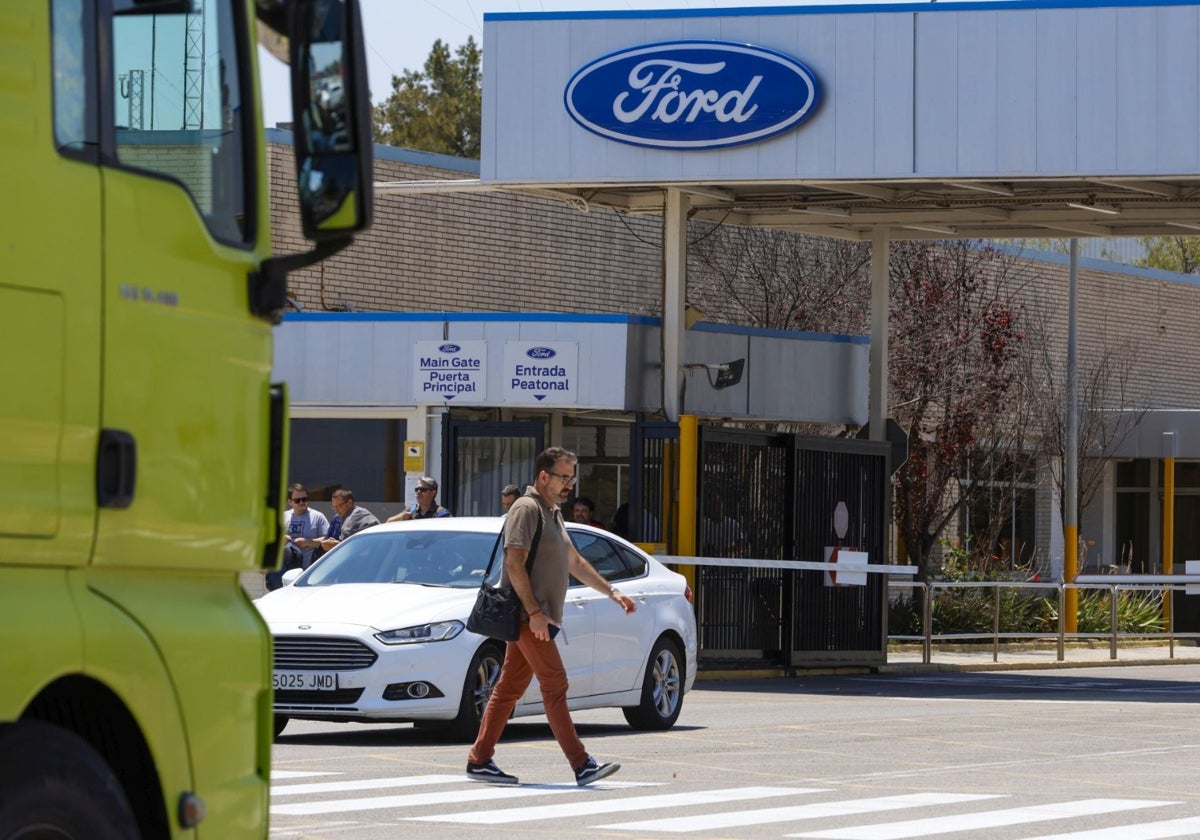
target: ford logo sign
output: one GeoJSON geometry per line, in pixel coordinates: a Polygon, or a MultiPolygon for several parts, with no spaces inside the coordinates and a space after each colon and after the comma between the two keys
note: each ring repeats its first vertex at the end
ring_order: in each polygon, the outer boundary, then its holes
{"type": "Polygon", "coordinates": [[[572,119],[588,131],[619,142],[663,149],[694,150],[714,149],[757,142],[796,127],[813,113],[820,101],[817,77],[804,64],[779,52],[751,45],[717,41],[687,40],[644,45],[604,56],[580,68],[571,78],[564,93],[564,104],[572,119]]]}
{"type": "Polygon", "coordinates": [[[456,353],[460,352],[461,348],[460,346],[452,343],[447,343],[439,346],[438,351],[444,353],[456,353]]]}
{"type": "Polygon", "coordinates": [[[545,347],[534,347],[526,350],[526,355],[534,359],[548,359],[552,358],[556,355],[556,351],[551,348],[545,347]]]}

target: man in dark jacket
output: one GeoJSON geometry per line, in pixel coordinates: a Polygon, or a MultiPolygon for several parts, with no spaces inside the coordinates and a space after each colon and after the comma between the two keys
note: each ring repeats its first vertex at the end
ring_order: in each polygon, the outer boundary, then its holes
{"type": "Polygon", "coordinates": [[[417,501],[409,507],[408,512],[412,515],[406,518],[416,519],[437,518],[451,516],[450,511],[437,503],[436,497],[439,487],[438,482],[431,477],[425,476],[418,480],[416,489],[417,501]]]}

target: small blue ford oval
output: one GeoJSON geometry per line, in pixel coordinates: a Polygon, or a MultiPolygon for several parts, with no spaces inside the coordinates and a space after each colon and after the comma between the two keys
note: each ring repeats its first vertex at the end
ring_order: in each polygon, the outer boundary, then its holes
{"type": "Polygon", "coordinates": [[[461,351],[461,346],[452,343],[448,343],[439,346],[438,351],[444,353],[457,353],[461,351]]]}
{"type": "Polygon", "coordinates": [[[553,357],[556,355],[556,351],[551,348],[545,347],[533,347],[526,351],[527,356],[534,359],[548,359],[553,357]]]}
{"type": "Polygon", "coordinates": [[[796,127],[814,113],[821,95],[815,74],[795,58],[766,48],[730,42],[689,40],[643,45],[600,57],[574,72],[564,92],[564,104],[572,119],[589,131],[619,142],[662,149],[705,150],[758,142],[796,127]]]}

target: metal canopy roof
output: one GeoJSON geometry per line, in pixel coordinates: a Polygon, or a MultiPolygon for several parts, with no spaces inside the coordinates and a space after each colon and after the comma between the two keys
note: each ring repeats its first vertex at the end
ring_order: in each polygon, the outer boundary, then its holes
{"type": "Polygon", "coordinates": [[[815,180],[706,183],[702,181],[641,183],[507,183],[472,180],[390,182],[375,184],[376,193],[409,195],[455,193],[518,192],[567,201],[583,209],[607,207],[626,213],[661,213],[666,189],[674,186],[689,195],[693,219],[795,231],[849,240],[870,240],[873,228],[887,228],[892,239],[1118,237],[1200,235],[1200,174],[1150,180],[1139,178],[1077,178],[815,180]]]}

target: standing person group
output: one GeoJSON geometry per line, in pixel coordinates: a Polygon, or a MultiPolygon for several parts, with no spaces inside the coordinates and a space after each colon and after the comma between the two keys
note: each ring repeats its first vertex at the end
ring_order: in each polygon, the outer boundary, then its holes
{"type": "Polygon", "coordinates": [[[634,601],[610,585],[575,548],[567,532],[560,506],[567,500],[576,480],[576,455],[559,447],[548,448],[535,458],[535,482],[510,506],[503,525],[504,556],[500,587],[512,587],[524,608],[519,638],[507,644],[501,672],[485,710],[475,743],[468,754],[466,772],[468,779],[516,785],[518,778],[501,770],[493,759],[495,748],[518,700],[536,675],[540,686],[546,717],[557,742],[581,786],[609,776],[621,767],[617,763],[601,763],[588,754],[577,733],[566,702],[568,680],[555,639],[561,625],[569,575],[612,599],[627,615],[637,609],[634,601]],[[532,566],[527,573],[525,562],[537,536],[532,566]]]}

